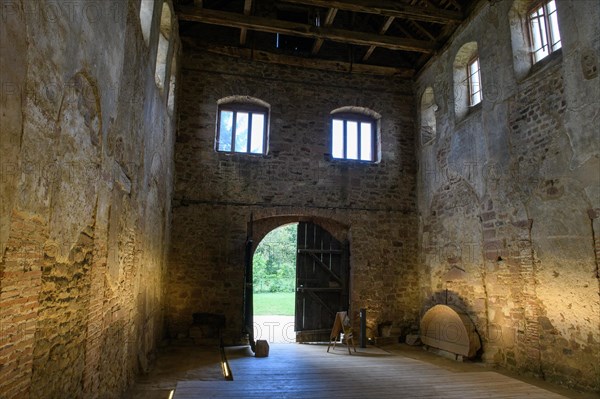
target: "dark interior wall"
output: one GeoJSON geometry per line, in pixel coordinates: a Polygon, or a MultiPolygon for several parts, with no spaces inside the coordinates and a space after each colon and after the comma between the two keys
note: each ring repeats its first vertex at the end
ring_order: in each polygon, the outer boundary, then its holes
{"type": "MultiPolygon", "coordinates": [[[[417,102],[428,87],[433,89],[436,107],[436,134],[432,138],[428,129],[421,129],[419,141],[419,208],[421,216],[422,310],[445,301],[448,289],[448,303],[469,314],[483,340],[483,360],[583,389],[600,389],[600,316],[598,260],[598,209],[600,205],[600,140],[598,133],[600,86],[597,69],[600,50],[598,18],[600,14],[598,1],[558,1],[557,5],[562,43],[562,50],[530,69],[529,52],[519,44],[525,12],[532,3],[525,1],[503,1],[486,4],[459,30],[448,47],[435,59],[418,79],[417,102]],[[464,44],[477,42],[481,66],[483,102],[465,117],[456,116],[455,103],[461,100],[453,76],[453,65],[464,44]]],[[[428,118],[428,110],[422,109],[418,117],[428,118]]]]}
{"type": "MultiPolygon", "coordinates": [[[[162,1],[156,0],[148,43],[143,39],[140,23],[139,1],[1,1],[1,45],[2,97],[0,163],[0,398],[74,398],[119,397],[138,371],[145,369],[153,351],[164,332],[163,314],[165,262],[169,231],[173,167],[174,118],[167,106],[167,91],[158,89],[154,79],[162,1]]],[[[177,54],[177,23],[166,19],[174,24],[170,54],[177,54]]]]}
{"type": "Polygon", "coordinates": [[[210,54],[191,48],[184,48],[180,125],[176,146],[176,176],[173,212],[173,245],[170,257],[168,326],[171,336],[187,336],[194,312],[224,313],[227,319],[226,340],[238,342],[242,331],[243,256],[248,223],[252,214],[255,221],[276,216],[288,221],[311,217],[349,226],[352,276],[351,305],[353,312],[364,306],[369,309],[369,323],[372,336],[380,322],[390,321],[399,327],[410,326],[417,318],[416,235],[417,227],[412,92],[412,82],[392,77],[344,74],[266,64],[210,54]],[[271,108],[269,153],[265,156],[230,155],[214,151],[218,99],[233,95],[250,96],[266,101],[271,108]],[[368,108],[381,114],[382,161],[377,164],[363,164],[330,160],[326,155],[330,150],[329,116],[331,111],[342,106],[356,106],[368,108]]]}

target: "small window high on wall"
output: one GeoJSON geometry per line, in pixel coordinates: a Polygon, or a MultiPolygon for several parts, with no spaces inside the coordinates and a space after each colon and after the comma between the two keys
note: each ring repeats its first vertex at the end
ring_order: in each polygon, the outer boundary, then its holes
{"type": "Polygon", "coordinates": [[[514,0],[508,14],[511,36],[512,56],[515,73],[517,80],[525,79],[532,71],[536,71],[545,65],[547,61],[560,58],[560,50],[562,46],[561,36],[559,29],[558,13],[556,0],[514,0]],[[555,53],[559,57],[552,57],[555,53]]]}
{"type": "Polygon", "coordinates": [[[469,105],[472,106],[476,105],[480,103],[482,99],[481,92],[481,85],[479,59],[476,55],[468,64],[467,69],[468,80],[469,94],[469,105]]]}
{"type": "Polygon", "coordinates": [[[478,107],[475,107],[481,103],[483,97],[480,64],[480,59],[478,55],[478,47],[476,42],[470,42],[464,44],[457,52],[453,65],[454,89],[454,101],[455,117],[457,121],[464,119],[472,111],[476,111],[478,107]]]}
{"type": "Polygon", "coordinates": [[[559,30],[555,0],[552,0],[538,3],[533,7],[528,16],[532,50],[533,62],[537,62],[546,57],[553,52],[561,48],[561,40],[559,30]]]}
{"type": "Polygon", "coordinates": [[[268,124],[269,110],[268,105],[262,105],[259,99],[254,101],[240,102],[235,101],[231,102],[222,102],[218,107],[217,135],[216,142],[216,150],[220,152],[238,153],[242,153],[262,155],[267,153],[268,139],[268,124]]]}
{"type": "Polygon", "coordinates": [[[169,6],[166,2],[162,5],[160,30],[155,71],[155,79],[157,87],[162,91],[164,89],[167,76],[167,62],[169,51],[172,26],[172,14],[169,6]]]}
{"type": "Polygon", "coordinates": [[[334,159],[339,159],[372,162],[378,162],[378,137],[377,133],[378,127],[378,118],[372,116],[367,113],[352,112],[342,109],[333,112],[331,116],[331,154],[334,159]]]}
{"type": "Polygon", "coordinates": [[[139,14],[142,33],[146,45],[149,45],[151,27],[152,25],[152,20],[154,5],[155,0],[141,0],[140,7],[140,14],[139,14]]]}

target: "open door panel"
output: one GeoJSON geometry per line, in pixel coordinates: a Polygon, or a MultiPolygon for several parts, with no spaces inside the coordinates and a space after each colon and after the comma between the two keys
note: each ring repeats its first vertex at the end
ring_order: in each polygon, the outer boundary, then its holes
{"type": "Polygon", "coordinates": [[[337,312],[347,310],[349,301],[348,288],[349,274],[348,245],[337,240],[328,232],[318,225],[308,222],[298,223],[296,267],[296,293],[295,326],[298,341],[305,342],[327,341],[337,312]]]}

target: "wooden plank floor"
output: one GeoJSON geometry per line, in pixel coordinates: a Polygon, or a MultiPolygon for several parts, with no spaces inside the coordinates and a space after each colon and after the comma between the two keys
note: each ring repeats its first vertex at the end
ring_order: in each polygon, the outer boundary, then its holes
{"type": "Polygon", "coordinates": [[[177,384],[174,399],[205,398],[323,398],[331,399],[344,398],[528,398],[550,399],[566,397],[483,368],[482,371],[458,372],[375,348],[358,349],[359,353],[349,355],[345,347],[337,347],[333,353],[326,353],[326,345],[272,344],[268,358],[255,358],[247,347],[227,348],[228,359],[233,373],[234,381],[182,381],[177,384]]]}

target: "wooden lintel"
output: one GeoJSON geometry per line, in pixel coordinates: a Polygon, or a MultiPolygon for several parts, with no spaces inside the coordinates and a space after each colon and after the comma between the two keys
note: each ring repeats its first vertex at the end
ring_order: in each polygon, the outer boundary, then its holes
{"type": "MultiPolygon", "coordinates": [[[[391,16],[387,17],[387,18],[379,32],[381,35],[385,34],[395,19],[395,17],[391,16]]],[[[368,59],[371,55],[374,50],[375,50],[376,46],[373,45],[369,47],[363,58],[363,62],[367,61],[368,59]]]]}
{"type": "Polygon", "coordinates": [[[250,59],[255,61],[283,65],[313,69],[335,72],[387,76],[396,76],[404,78],[412,78],[415,72],[412,68],[400,68],[361,64],[352,64],[345,62],[341,62],[310,58],[305,58],[279,54],[245,48],[222,46],[207,45],[200,48],[206,51],[217,54],[229,56],[237,58],[250,59]]]}
{"type": "Polygon", "coordinates": [[[396,1],[388,0],[287,0],[284,2],[331,8],[334,7],[342,10],[383,15],[443,24],[450,23],[460,23],[464,18],[462,12],[430,7],[423,7],[405,4],[396,1]]]}
{"type": "MultiPolygon", "coordinates": [[[[337,13],[338,9],[334,8],[330,8],[327,13],[327,15],[324,22],[324,26],[331,26],[334,20],[337,13]]],[[[318,53],[324,41],[324,39],[320,38],[315,40],[311,53],[314,55],[318,53]]]]}
{"type": "Polygon", "coordinates": [[[316,27],[312,25],[274,19],[213,10],[186,7],[181,9],[178,14],[180,20],[200,22],[208,24],[250,29],[264,32],[285,34],[295,36],[329,40],[343,43],[369,46],[374,45],[392,50],[411,51],[425,53],[432,53],[436,47],[436,43],[428,41],[387,36],[363,32],[359,32],[328,27],[316,27]]]}

